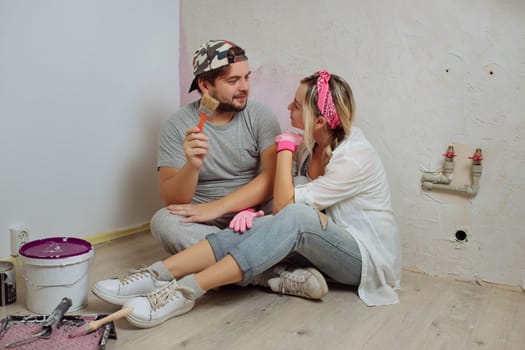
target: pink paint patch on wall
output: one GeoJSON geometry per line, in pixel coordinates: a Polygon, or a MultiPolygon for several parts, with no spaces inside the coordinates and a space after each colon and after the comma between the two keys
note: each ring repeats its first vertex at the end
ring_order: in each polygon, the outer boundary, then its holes
{"type": "Polygon", "coordinates": [[[253,70],[252,69],[250,99],[260,102],[270,107],[277,116],[283,131],[288,131],[292,130],[290,123],[290,115],[287,106],[293,99],[300,80],[303,76],[292,74],[288,72],[282,67],[276,63],[270,61],[253,70]]]}

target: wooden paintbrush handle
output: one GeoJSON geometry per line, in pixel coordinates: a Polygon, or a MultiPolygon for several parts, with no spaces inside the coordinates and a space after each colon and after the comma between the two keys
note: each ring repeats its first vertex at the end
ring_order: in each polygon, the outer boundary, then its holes
{"type": "Polygon", "coordinates": [[[199,132],[202,132],[203,127],[205,122],[208,118],[204,113],[200,113],[200,120],[198,124],[199,132]]]}
{"type": "Polygon", "coordinates": [[[89,331],[93,331],[97,329],[103,325],[110,322],[121,318],[126,316],[134,310],[134,308],[132,307],[126,307],[111,314],[99,320],[89,322],[89,331]]]}

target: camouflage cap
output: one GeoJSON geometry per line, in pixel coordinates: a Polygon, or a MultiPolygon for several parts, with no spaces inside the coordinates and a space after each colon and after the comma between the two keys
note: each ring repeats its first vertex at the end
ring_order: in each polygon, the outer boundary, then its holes
{"type": "Polygon", "coordinates": [[[197,78],[200,74],[208,72],[228,65],[234,63],[248,60],[247,55],[236,55],[238,56],[228,55],[228,51],[233,47],[237,47],[239,46],[227,40],[210,40],[197,49],[195,52],[193,60],[193,73],[194,77],[189,92],[198,89],[197,78]]]}

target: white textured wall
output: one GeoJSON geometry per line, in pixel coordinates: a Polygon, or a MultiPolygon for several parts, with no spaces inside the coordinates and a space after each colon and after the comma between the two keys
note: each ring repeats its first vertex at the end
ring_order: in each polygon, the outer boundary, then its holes
{"type": "Polygon", "coordinates": [[[437,2],[411,0],[385,1],[328,0],[324,1],[282,0],[248,1],[224,0],[219,3],[202,0],[181,0],[181,101],[187,102],[196,96],[186,94],[191,77],[190,62],[193,51],[207,39],[224,38],[236,42],[247,50],[253,72],[252,97],[268,104],[278,113],[284,128],[288,127],[287,102],[292,98],[299,77],[324,67],[345,77],[353,87],[356,96],[358,112],[356,123],[362,127],[381,155],[390,178],[394,207],[401,227],[404,267],[442,276],[448,275],[467,280],[481,280],[510,285],[521,285],[525,267],[525,117],[525,2],[521,0],[445,0],[437,2]],[[455,145],[458,156],[455,183],[461,185],[469,183],[469,157],[477,147],[482,148],[485,158],[480,192],[475,198],[439,193],[423,193],[420,188],[421,170],[439,168],[448,144],[455,145]],[[459,228],[469,231],[469,241],[461,245],[455,241],[455,233],[459,228]]]}
{"type": "Polygon", "coordinates": [[[148,222],[153,214],[161,205],[157,187],[156,152],[158,129],[161,121],[179,107],[179,1],[166,0],[146,1],[142,0],[86,1],[52,0],[0,0],[0,258],[9,256],[9,227],[23,223],[29,226],[34,238],[59,235],[86,237],[110,231],[136,227],[148,222]]]}

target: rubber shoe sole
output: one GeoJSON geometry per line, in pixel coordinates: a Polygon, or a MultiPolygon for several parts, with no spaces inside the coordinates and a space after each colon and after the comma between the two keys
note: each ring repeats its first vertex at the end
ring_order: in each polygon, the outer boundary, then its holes
{"type": "Polygon", "coordinates": [[[315,277],[318,282],[320,286],[320,293],[319,295],[311,296],[312,299],[321,299],[328,294],[328,286],[324,277],[319,271],[314,268],[305,268],[305,270],[311,273],[315,277]]]}
{"type": "Polygon", "coordinates": [[[194,307],[195,301],[188,301],[185,305],[172,314],[168,314],[163,317],[159,318],[155,320],[147,321],[134,317],[132,313],[126,316],[128,322],[136,327],[141,328],[151,328],[159,325],[165,322],[170,319],[186,313],[190,311],[194,307]]]}

